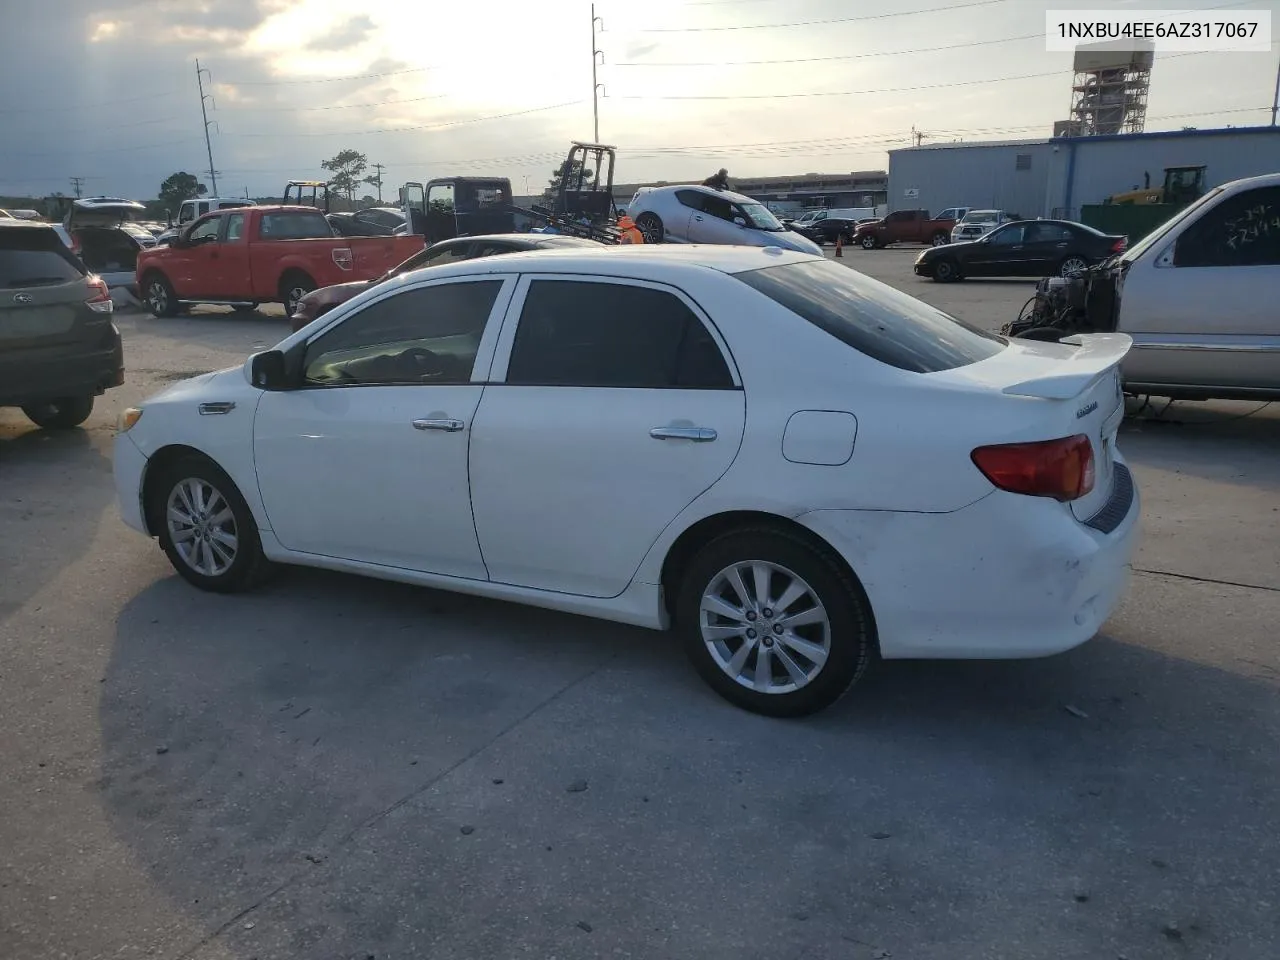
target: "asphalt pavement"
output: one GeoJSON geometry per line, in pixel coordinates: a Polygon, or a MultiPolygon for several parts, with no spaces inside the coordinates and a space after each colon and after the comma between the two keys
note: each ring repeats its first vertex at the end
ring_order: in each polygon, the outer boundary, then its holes
{"type": "MultiPolygon", "coordinates": [[[[1143,539],[1127,599],[1097,639],[1063,656],[1021,663],[878,663],[850,697],[816,719],[783,723],[734,710],[702,686],[669,636],[512,605],[314,571],[294,570],[255,595],[202,595],[175,577],[157,546],[119,523],[110,475],[111,432],[117,411],[176,379],[233,364],[285,335],[284,319],[207,310],[167,321],[121,312],[129,382],[101,399],[85,430],[45,435],[9,409],[0,413],[0,958],[49,958],[647,958],[1131,960],[1280,957],[1280,566],[1280,412],[1254,404],[1154,402],[1127,421],[1120,440],[1144,495],[1143,539]]],[[[915,250],[847,251],[842,261],[990,329],[1012,316],[1033,290],[1027,281],[974,281],[944,287],[910,275],[915,250]]]]}

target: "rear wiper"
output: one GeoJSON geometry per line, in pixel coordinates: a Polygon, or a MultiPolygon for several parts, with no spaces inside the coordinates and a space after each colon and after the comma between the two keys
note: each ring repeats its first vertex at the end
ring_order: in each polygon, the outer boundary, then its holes
{"type": "Polygon", "coordinates": [[[32,278],[23,278],[6,282],[5,286],[10,289],[15,288],[31,286],[51,285],[66,282],[66,278],[60,277],[34,277],[32,278]]]}

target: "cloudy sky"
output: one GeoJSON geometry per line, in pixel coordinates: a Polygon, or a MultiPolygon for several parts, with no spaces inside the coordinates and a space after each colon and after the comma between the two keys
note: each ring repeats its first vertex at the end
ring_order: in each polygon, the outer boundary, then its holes
{"type": "MultiPolygon", "coordinates": [[[[85,193],[153,198],[162,179],[176,170],[207,170],[194,60],[208,68],[212,146],[221,195],[278,195],[286,179],[320,177],[320,162],[348,146],[383,164],[391,194],[402,181],[473,172],[510,176],[516,193],[538,191],[572,139],[592,138],[590,0],[360,0],[0,0],[5,50],[0,67],[0,195],[70,192],[69,177],[83,177],[85,193]]],[[[930,142],[1046,136],[1070,105],[1070,54],[1044,52],[1044,10],[1110,7],[1267,10],[1280,26],[1280,0],[1170,3],[1050,0],[599,0],[600,139],[619,146],[618,182],[702,177],[723,164],[734,176],[885,169],[887,148],[908,145],[914,127],[930,142]]],[[[1277,68],[1276,45],[1269,54],[1159,54],[1153,70],[1147,129],[1268,124],[1277,68]]]]}

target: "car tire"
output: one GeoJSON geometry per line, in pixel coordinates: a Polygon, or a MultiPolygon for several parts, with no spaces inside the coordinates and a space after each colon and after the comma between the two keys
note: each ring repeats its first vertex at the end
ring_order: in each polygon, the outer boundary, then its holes
{"type": "Polygon", "coordinates": [[[158,318],[174,317],[180,312],[181,306],[171,284],[161,273],[151,273],[146,276],[143,285],[144,299],[151,313],[158,318]]]}
{"type": "Polygon", "coordinates": [[[52,430],[69,429],[79,426],[91,415],[94,405],[94,396],[60,398],[33,404],[25,405],[21,408],[25,416],[39,427],[52,430]]]}
{"type": "Polygon", "coordinates": [[[292,316],[296,310],[298,301],[304,296],[317,288],[315,281],[308,275],[299,271],[293,271],[281,278],[279,289],[280,298],[285,307],[286,316],[292,316]]]}
{"type": "Polygon", "coordinates": [[[676,627],[691,663],[709,686],[729,702],[753,712],[776,717],[797,717],[823,710],[844,695],[865,671],[876,647],[874,620],[865,593],[832,552],[791,531],[767,526],[731,531],[707,543],[690,561],[677,585],[676,627]],[[765,570],[766,598],[757,597],[757,570],[765,570]],[[781,611],[766,604],[784,599],[783,594],[795,594],[781,611]],[[748,597],[732,585],[736,575],[748,597]],[[787,630],[786,620],[804,619],[787,630]],[[735,597],[736,604],[727,603],[725,596],[735,597]]]}
{"type": "Polygon", "coordinates": [[[645,244],[652,244],[663,243],[665,236],[665,229],[660,217],[650,212],[646,212],[639,215],[634,221],[637,228],[643,236],[645,244]]]}
{"type": "Polygon", "coordinates": [[[957,263],[949,257],[939,258],[933,266],[932,277],[936,282],[943,283],[954,282],[962,278],[957,263]]]}
{"type": "Polygon", "coordinates": [[[1059,265],[1058,272],[1059,277],[1068,278],[1074,276],[1079,273],[1088,268],[1090,262],[1084,257],[1076,255],[1066,256],[1059,265]]]}
{"type": "Polygon", "coordinates": [[[151,489],[150,501],[146,504],[149,523],[175,570],[192,585],[209,592],[226,593],[243,592],[263,582],[275,568],[262,551],[257,525],[247,504],[231,478],[209,459],[193,454],[163,466],[151,489]]]}
{"type": "Polygon", "coordinates": [[[864,235],[860,240],[860,244],[864,250],[875,250],[879,245],[877,239],[871,235],[864,235]]]}
{"type": "Polygon", "coordinates": [[[936,247],[945,245],[949,243],[949,235],[944,232],[936,232],[931,238],[931,245],[936,247]]]}

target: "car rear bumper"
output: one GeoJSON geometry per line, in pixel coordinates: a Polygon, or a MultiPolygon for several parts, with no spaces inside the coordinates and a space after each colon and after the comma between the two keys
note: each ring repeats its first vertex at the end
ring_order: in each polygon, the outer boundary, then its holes
{"type": "Polygon", "coordinates": [[[143,513],[141,498],[143,477],[148,459],[128,434],[116,435],[113,452],[113,474],[121,518],[126,525],[143,533],[148,533],[143,513]]]}
{"type": "Polygon", "coordinates": [[[959,511],[943,514],[816,510],[798,519],[840,551],[865,586],[875,619],[884,658],[1032,658],[1060,653],[1092,639],[1119,601],[1127,583],[1141,505],[1135,488],[1127,512],[1102,526],[1112,530],[1106,534],[1076,520],[1065,503],[997,491],[959,511]]]}
{"type": "Polygon", "coordinates": [[[22,350],[10,355],[0,354],[0,405],[24,405],[35,401],[69,397],[96,396],[125,382],[122,344],[118,330],[112,325],[109,345],[90,352],[78,347],[57,346],[42,350],[22,350]]]}

